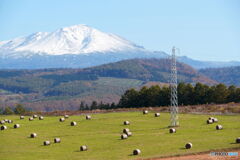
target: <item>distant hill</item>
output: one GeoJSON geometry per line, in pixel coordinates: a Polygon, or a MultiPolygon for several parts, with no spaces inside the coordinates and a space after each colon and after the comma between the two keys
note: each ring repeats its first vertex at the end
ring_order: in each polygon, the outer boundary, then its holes
{"type": "MultiPolygon", "coordinates": [[[[99,66],[86,69],[80,72],[83,72],[90,73],[103,77],[112,77],[127,78],[136,79],[144,81],[152,81],[169,82],[170,70],[170,61],[167,59],[157,59],[151,58],[153,59],[138,59],[124,60],[119,62],[111,63],[99,66]]],[[[177,62],[178,74],[178,80],[182,82],[187,82],[191,83],[200,82],[208,84],[213,84],[217,82],[215,81],[214,81],[202,75],[196,70],[190,66],[182,63],[177,62]]]]}
{"type": "Polygon", "coordinates": [[[217,68],[213,68],[203,69],[199,70],[199,72],[209,77],[210,78],[219,82],[222,83],[229,85],[235,85],[240,86],[240,66],[235,66],[237,67],[233,67],[217,68]]]}
{"type": "Polygon", "coordinates": [[[203,61],[192,59],[186,56],[180,56],[179,58],[178,56],[178,61],[189,65],[197,69],[214,68],[228,67],[233,66],[240,66],[240,62],[238,61],[229,61],[225,62],[221,61],[203,61]]]}
{"type": "MultiPolygon", "coordinates": [[[[111,63],[94,67],[82,69],[50,69],[28,70],[0,70],[0,105],[19,103],[28,103],[28,106],[38,108],[44,107],[48,112],[52,109],[66,109],[74,107],[76,108],[79,104],[81,100],[88,102],[95,100],[99,102],[101,101],[110,103],[113,102],[117,102],[122,94],[129,88],[141,88],[141,86],[150,86],[154,84],[166,85],[169,80],[170,66],[170,61],[166,59],[134,59],[130,60],[124,60],[119,62],[111,63]],[[70,103],[65,103],[70,100],[70,103]]],[[[215,84],[217,82],[206,77],[199,73],[198,71],[187,65],[182,63],[177,63],[178,73],[178,82],[185,82],[194,83],[199,82],[207,84],[215,84]]]]}

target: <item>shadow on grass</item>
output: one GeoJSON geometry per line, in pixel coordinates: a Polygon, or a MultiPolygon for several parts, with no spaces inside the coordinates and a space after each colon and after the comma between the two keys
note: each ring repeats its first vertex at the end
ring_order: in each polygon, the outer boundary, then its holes
{"type": "Polygon", "coordinates": [[[89,150],[89,149],[85,151],[78,150],[72,151],[75,152],[85,152],[89,150]]]}
{"type": "Polygon", "coordinates": [[[182,147],[178,149],[182,150],[186,150],[186,148],[182,147]]]}
{"type": "Polygon", "coordinates": [[[235,142],[231,142],[233,143],[229,143],[232,144],[239,144],[235,142]]]}

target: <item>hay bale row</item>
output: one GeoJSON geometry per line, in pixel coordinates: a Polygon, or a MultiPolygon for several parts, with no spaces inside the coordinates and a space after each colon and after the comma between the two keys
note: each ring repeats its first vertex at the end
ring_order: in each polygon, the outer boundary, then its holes
{"type": "MultiPolygon", "coordinates": [[[[59,138],[54,138],[54,143],[60,143],[61,141],[61,139],[59,138]]],[[[45,146],[47,146],[51,144],[51,142],[47,140],[48,141],[44,141],[43,144],[45,146]]]]}
{"type": "Polygon", "coordinates": [[[174,128],[170,128],[169,131],[169,133],[176,133],[176,129],[174,128]]]}
{"type": "Polygon", "coordinates": [[[77,124],[77,122],[73,121],[69,124],[72,126],[76,126],[77,124]]]}
{"type": "Polygon", "coordinates": [[[20,119],[24,119],[25,117],[24,116],[20,116],[20,119]]]}
{"type": "Polygon", "coordinates": [[[123,124],[126,125],[130,125],[130,122],[128,121],[124,121],[123,124]]]}
{"type": "Polygon", "coordinates": [[[12,120],[8,119],[3,119],[5,120],[1,120],[0,123],[1,124],[10,123],[14,122],[12,120]]]}
{"type": "Polygon", "coordinates": [[[139,155],[141,153],[140,149],[134,149],[133,151],[133,155],[139,155]]]}
{"type": "Polygon", "coordinates": [[[2,130],[6,130],[7,128],[7,126],[3,125],[3,127],[2,125],[0,129],[2,130]]]}
{"type": "Polygon", "coordinates": [[[191,144],[190,142],[186,144],[185,147],[187,149],[191,149],[193,145],[192,146],[192,142],[191,144]]]}
{"type": "Polygon", "coordinates": [[[20,128],[20,124],[15,124],[14,126],[15,130],[16,128],[20,128]]]}
{"type": "Polygon", "coordinates": [[[30,138],[36,138],[37,136],[37,134],[35,133],[31,133],[30,136],[30,138]]]}
{"type": "Polygon", "coordinates": [[[81,145],[83,146],[80,146],[80,151],[87,151],[88,149],[89,148],[85,145],[81,145]]]}
{"type": "Polygon", "coordinates": [[[60,122],[64,122],[65,121],[65,117],[64,119],[63,117],[59,119],[60,122]]]}
{"type": "Polygon", "coordinates": [[[91,116],[90,115],[86,115],[86,120],[90,120],[91,118],[91,116]]]}

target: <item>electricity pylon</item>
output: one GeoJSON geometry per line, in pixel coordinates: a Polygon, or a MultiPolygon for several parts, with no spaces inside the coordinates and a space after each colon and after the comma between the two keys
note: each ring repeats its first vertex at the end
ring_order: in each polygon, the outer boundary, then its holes
{"type": "Polygon", "coordinates": [[[177,87],[177,72],[176,61],[176,57],[175,53],[176,49],[175,47],[172,48],[171,63],[171,71],[170,86],[171,96],[170,103],[171,107],[170,105],[171,118],[171,122],[170,126],[174,127],[179,126],[178,115],[178,104],[177,87]]]}

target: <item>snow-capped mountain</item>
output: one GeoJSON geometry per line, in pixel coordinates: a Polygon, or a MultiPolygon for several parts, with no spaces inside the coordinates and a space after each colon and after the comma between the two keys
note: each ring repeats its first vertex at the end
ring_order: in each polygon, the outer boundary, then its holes
{"type": "Polygon", "coordinates": [[[62,67],[87,67],[132,58],[142,58],[153,57],[162,58],[168,56],[163,52],[152,52],[145,49],[144,48],[116,35],[102,32],[96,29],[90,27],[86,25],[75,25],[68,27],[62,28],[50,33],[46,32],[38,32],[25,37],[21,37],[6,41],[0,42],[0,68],[44,68],[55,67],[53,68],[62,67]]]}
{"type": "Polygon", "coordinates": [[[12,40],[0,42],[0,48],[1,56],[8,57],[17,57],[26,56],[20,54],[16,55],[15,52],[22,52],[20,53],[26,52],[29,54],[30,52],[33,54],[28,55],[29,56],[36,54],[44,55],[53,55],[76,54],[87,54],[97,52],[105,53],[110,52],[135,51],[144,51],[143,47],[138,46],[133,43],[113,34],[104,33],[96,29],[90,27],[86,25],[76,25],[74,26],[62,28],[50,33],[46,32],[38,32],[25,37],[16,38],[12,40]]]}
{"type": "MultiPolygon", "coordinates": [[[[150,51],[141,46],[139,46],[125,39],[113,34],[102,32],[86,25],[73,25],[75,26],[65,27],[52,32],[40,32],[34,33],[28,36],[16,38],[8,41],[0,41],[0,69],[26,69],[49,68],[78,68],[89,67],[132,58],[167,58],[168,56],[165,52],[157,51],[150,51]]],[[[224,63],[220,62],[200,61],[194,60],[184,56],[177,59],[196,68],[199,68],[229,66],[234,65],[232,66],[240,65],[240,62],[230,62],[224,63]]]]}

